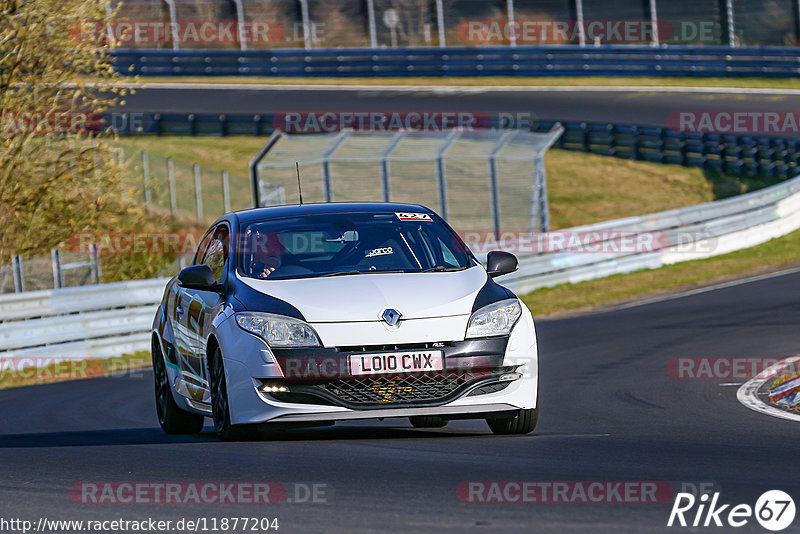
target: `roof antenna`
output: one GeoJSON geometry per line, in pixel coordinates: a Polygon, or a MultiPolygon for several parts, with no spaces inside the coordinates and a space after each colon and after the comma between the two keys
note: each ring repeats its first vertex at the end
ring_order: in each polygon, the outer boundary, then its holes
{"type": "Polygon", "coordinates": [[[296,161],[296,170],[298,186],[300,202],[300,205],[304,204],[303,203],[302,191],[299,167],[299,162],[296,161]]]}

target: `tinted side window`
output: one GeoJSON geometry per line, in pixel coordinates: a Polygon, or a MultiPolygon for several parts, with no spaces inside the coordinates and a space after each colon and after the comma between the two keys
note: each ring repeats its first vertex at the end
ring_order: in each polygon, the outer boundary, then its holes
{"type": "Polygon", "coordinates": [[[228,229],[224,226],[220,226],[214,233],[212,238],[209,240],[208,245],[202,256],[200,263],[207,265],[211,268],[217,282],[221,281],[228,256],[228,250],[229,234],[228,229]]]}

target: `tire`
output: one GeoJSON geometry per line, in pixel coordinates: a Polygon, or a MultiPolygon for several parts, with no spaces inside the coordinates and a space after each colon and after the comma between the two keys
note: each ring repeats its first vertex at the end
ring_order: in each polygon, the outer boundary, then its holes
{"type": "Polygon", "coordinates": [[[226,383],[224,365],[221,353],[218,347],[214,347],[213,351],[208,356],[209,373],[211,380],[211,397],[212,411],[215,430],[220,438],[226,441],[232,441],[256,439],[262,435],[258,425],[233,425],[231,422],[226,383]]]}
{"type": "Polygon", "coordinates": [[[170,386],[165,363],[158,342],[154,337],[151,352],[153,362],[156,410],[159,423],[163,431],[168,434],[197,434],[202,431],[204,424],[204,416],[188,412],[180,408],[175,401],[170,386]]]}
{"type": "Polygon", "coordinates": [[[416,428],[440,428],[446,426],[448,423],[448,421],[438,416],[415,416],[413,417],[409,417],[411,424],[416,428]]]}
{"type": "Polygon", "coordinates": [[[518,435],[527,434],[533,431],[537,425],[538,417],[538,408],[534,409],[528,409],[518,410],[515,416],[508,418],[504,418],[486,419],[487,423],[492,432],[497,435],[518,435]]]}

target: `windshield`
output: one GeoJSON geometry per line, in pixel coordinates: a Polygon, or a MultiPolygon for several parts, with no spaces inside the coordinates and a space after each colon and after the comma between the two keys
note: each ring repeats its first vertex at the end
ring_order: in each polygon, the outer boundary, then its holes
{"type": "Polygon", "coordinates": [[[242,276],[269,280],[395,272],[430,272],[462,270],[473,265],[472,257],[456,234],[437,217],[424,213],[340,213],[334,214],[310,215],[253,222],[243,226],[240,233],[238,271],[242,276]]]}

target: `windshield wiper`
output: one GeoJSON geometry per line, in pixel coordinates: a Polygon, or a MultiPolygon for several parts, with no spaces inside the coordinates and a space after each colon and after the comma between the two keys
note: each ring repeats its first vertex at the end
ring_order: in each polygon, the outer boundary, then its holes
{"type": "Polygon", "coordinates": [[[433,272],[451,272],[462,271],[466,269],[466,267],[448,267],[437,265],[437,266],[427,269],[420,271],[424,273],[433,272]]]}
{"type": "Polygon", "coordinates": [[[370,271],[348,270],[349,271],[344,271],[325,274],[319,277],[328,277],[343,276],[365,274],[374,274],[397,273],[402,273],[407,272],[402,270],[380,270],[382,271],[374,270],[370,271]]]}

